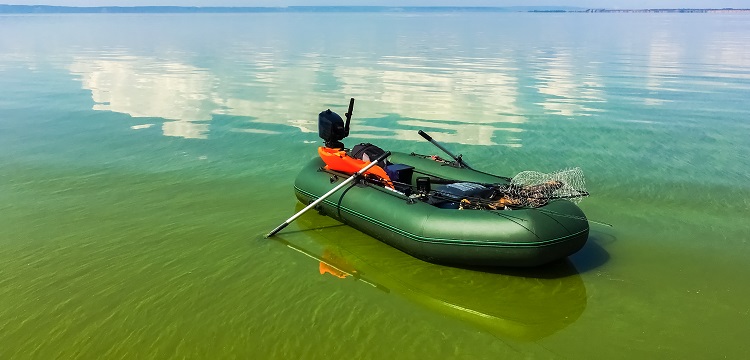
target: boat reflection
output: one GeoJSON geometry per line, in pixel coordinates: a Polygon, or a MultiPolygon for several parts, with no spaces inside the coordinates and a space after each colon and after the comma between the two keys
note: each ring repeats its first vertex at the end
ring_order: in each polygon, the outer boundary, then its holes
{"type": "Polygon", "coordinates": [[[544,268],[527,270],[467,269],[436,265],[416,259],[336,221],[315,213],[307,213],[296,221],[301,231],[283,233],[275,239],[290,248],[315,260],[320,274],[343,279],[354,279],[384,291],[398,295],[438,313],[464,321],[499,338],[526,341],[533,341],[552,335],[576,321],[586,307],[587,296],[584,284],[574,267],[567,260],[544,268]]]}

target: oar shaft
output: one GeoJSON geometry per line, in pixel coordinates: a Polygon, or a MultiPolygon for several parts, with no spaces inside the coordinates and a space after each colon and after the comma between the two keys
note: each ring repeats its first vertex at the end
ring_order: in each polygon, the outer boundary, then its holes
{"type": "Polygon", "coordinates": [[[460,158],[456,156],[436,141],[432,139],[432,137],[421,130],[420,131],[419,129],[418,134],[431,143],[447,154],[457,162],[459,167],[464,166],[470,169],[472,168],[467,164],[460,158]]]}
{"type": "Polygon", "coordinates": [[[277,233],[310,209],[313,208],[323,201],[328,197],[337,191],[351,182],[354,181],[356,174],[341,183],[311,203],[299,212],[294,215],[288,219],[267,235],[266,237],[270,237],[277,233]]]}
{"type": "Polygon", "coordinates": [[[316,206],[334,193],[353,181],[359,176],[363,174],[371,168],[377,165],[377,164],[392,154],[388,151],[373,161],[344,181],[311,203],[303,209],[288,219],[265,236],[267,238],[273,236],[310,209],[316,206]]]}

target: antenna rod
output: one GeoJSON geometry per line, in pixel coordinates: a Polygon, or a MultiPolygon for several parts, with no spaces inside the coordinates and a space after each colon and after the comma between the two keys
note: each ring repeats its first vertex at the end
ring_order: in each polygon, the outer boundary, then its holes
{"type": "Polygon", "coordinates": [[[345,114],[346,120],[344,129],[347,137],[349,135],[350,123],[351,117],[352,117],[355,99],[351,97],[347,113],[345,114]]]}

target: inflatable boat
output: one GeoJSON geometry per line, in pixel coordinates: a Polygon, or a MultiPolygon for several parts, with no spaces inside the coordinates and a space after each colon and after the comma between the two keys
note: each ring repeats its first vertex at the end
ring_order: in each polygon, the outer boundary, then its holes
{"type": "Polygon", "coordinates": [[[570,198],[588,195],[581,189],[560,193],[561,188],[571,188],[564,181],[548,178],[532,183],[517,183],[515,179],[482,172],[471,167],[460,156],[455,156],[421,130],[422,136],[448,154],[453,160],[447,160],[438,156],[384,151],[370,144],[361,144],[349,150],[339,141],[348,136],[353,103],[352,98],[346,123],[334,112],[328,110],[319,114],[319,134],[325,141],[325,146],[318,148],[318,155],[307,163],[296,178],[294,188],[297,199],[304,204],[316,203],[314,207],[321,213],[357,229],[401,251],[428,262],[458,266],[496,266],[527,267],[543,265],[569,256],[583,247],[589,235],[589,223],[584,213],[570,198]]]}

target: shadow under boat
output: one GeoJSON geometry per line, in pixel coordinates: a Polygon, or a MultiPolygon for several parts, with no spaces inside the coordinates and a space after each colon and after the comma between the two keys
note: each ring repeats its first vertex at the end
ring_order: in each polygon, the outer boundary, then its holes
{"type": "Polygon", "coordinates": [[[318,262],[318,271],[323,275],[345,279],[352,278],[389,293],[399,295],[415,303],[437,312],[466,322],[499,338],[526,341],[538,340],[551,335],[575,322],[583,312],[587,304],[586,288],[577,270],[567,259],[534,269],[476,268],[460,268],[438,265],[422,261],[402,252],[333,219],[312,212],[301,216],[297,221],[298,231],[288,231],[274,239],[280,243],[318,262]]]}

